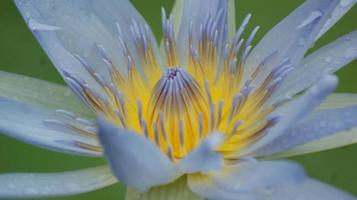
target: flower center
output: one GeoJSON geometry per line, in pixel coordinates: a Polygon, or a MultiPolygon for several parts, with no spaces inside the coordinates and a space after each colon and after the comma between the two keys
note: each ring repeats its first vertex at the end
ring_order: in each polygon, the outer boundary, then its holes
{"type": "MultiPolygon", "coordinates": [[[[66,79],[76,93],[91,107],[94,112],[105,115],[107,119],[121,127],[130,129],[146,137],[154,143],[173,160],[181,159],[194,149],[210,134],[215,131],[222,133],[225,137],[225,141],[217,150],[227,159],[238,159],[238,152],[241,148],[260,137],[267,128],[275,124],[276,119],[266,117],[282,102],[268,102],[271,96],[284,77],[291,70],[287,59],[267,74],[262,73],[264,66],[274,58],[275,52],[270,55],[251,71],[244,71],[247,57],[252,47],[251,43],[257,29],[253,30],[244,46],[239,30],[231,44],[221,44],[218,35],[218,30],[212,30],[220,19],[211,16],[206,23],[201,25],[200,31],[196,35],[194,30],[190,28],[188,38],[187,55],[186,59],[180,57],[174,34],[172,17],[166,19],[164,14],[163,24],[164,34],[164,49],[166,57],[166,66],[176,66],[160,68],[159,60],[156,56],[153,41],[145,27],[134,24],[133,35],[135,47],[131,50],[119,31],[118,37],[123,51],[123,57],[127,65],[126,72],[122,66],[115,66],[109,55],[107,55],[103,46],[97,46],[99,54],[108,66],[109,77],[104,78],[99,75],[92,66],[88,65],[83,58],[77,57],[84,67],[92,76],[102,93],[98,94],[96,89],[92,88],[86,83],[69,73],[63,72],[66,79]]],[[[78,143],[84,148],[99,149],[101,147],[78,143]]],[[[81,134],[89,132],[80,128],[81,134]]]]}
{"type": "Polygon", "coordinates": [[[170,152],[172,150],[174,158],[179,158],[186,154],[198,145],[203,135],[204,129],[203,125],[208,120],[206,116],[208,104],[206,97],[203,94],[202,89],[193,77],[182,68],[178,67],[168,68],[164,73],[161,79],[157,82],[152,91],[148,106],[146,119],[148,123],[152,125],[153,129],[148,133],[150,138],[154,138],[156,143],[162,148],[163,148],[170,152]]]}

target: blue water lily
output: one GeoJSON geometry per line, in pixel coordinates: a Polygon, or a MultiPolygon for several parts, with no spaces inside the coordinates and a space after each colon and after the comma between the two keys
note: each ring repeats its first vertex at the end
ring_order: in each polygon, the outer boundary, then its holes
{"type": "Polygon", "coordinates": [[[177,1],[171,14],[162,9],[163,37],[159,46],[147,24],[128,0],[50,0],[14,0],[29,27],[69,87],[4,72],[0,72],[0,132],[31,144],[59,152],[84,156],[105,157],[109,165],[75,171],[58,173],[13,173],[0,175],[0,198],[42,197],[71,195],[91,191],[121,182],[129,188],[126,199],[212,199],[231,200],[240,199],[251,200],[290,199],[311,200],[328,199],[351,200],[356,198],[333,187],[307,177],[302,167],[293,162],[274,159],[320,151],[355,143],[357,134],[357,94],[332,94],[339,81],[333,73],[357,57],[357,31],[352,32],[306,56],[307,50],[355,4],[356,0],[307,0],[272,29],[253,47],[254,39],[259,27],[246,31],[251,15],[247,16],[236,30],[235,23],[234,0],[187,0],[177,1]]]}

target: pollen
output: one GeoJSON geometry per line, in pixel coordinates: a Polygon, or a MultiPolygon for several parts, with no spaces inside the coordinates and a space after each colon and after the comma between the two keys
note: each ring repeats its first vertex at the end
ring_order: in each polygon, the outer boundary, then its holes
{"type": "MultiPolygon", "coordinates": [[[[252,48],[252,42],[259,26],[253,30],[246,41],[241,37],[250,18],[248,14],[231,42],[226,42],[220,34],[218,24],[226,17],[220,12],[215,16],[208,16],[204,23],[199,26],[197,34],[194,30],[193,24],[189,27],[186,50],[187,54],[180,52],[173,29],[173,17],[166,18],[164,9],[162,14],[164,62],[162,65],[154,46],[154,40],[149,33],[147,25],[141,25],[133,21],[130,29],[135,48],[130,48],[123,36],[122,31],[118,25],[118,40],[126,63],[125,72],[121,70],[123,66],[115,66],[102,45],[98,44],[96,48],[99,54],[106,65],[110,80],[106,80],[97,73],[94,66],[89,66],[82,57],[76,56],[85,68],[105,93],[105,97],[96,93],[94,89],[68,72],[64,72],[66,79],[75,91],[92,109],[96,113],[103,115],[113,123],[120,127],[128,129],[147,138],[173,161],[179,160],[199,146],[206,137],[214,132],[224,134],[224,142],[215,150],[228,159],[238,159],[238,152],[246,145],[254,141],[263,135],[269,127],[274,126],[277,120],[268,116],[278,105],[270,103],[269,99],[285,75],[290,69],[289,59],[284,60],[279,66],[257,82],[258,75],[264,66],[275,58],[275,53],[264,59],[254,70],[247,75],[245,68],[246,60],[252,48]]],[[[93,150],[97,147],[80,144],[93,150]]]]}

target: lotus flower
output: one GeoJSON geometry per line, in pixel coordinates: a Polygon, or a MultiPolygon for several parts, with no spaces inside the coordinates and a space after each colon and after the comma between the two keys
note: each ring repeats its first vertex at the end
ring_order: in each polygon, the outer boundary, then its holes
{"type": "Polygon", "coordinates": [[[0,174],[0,198],[61,196],[81,193],[105,187],[119,181],[129,187],[127,199],[193,199],[197,198],[231,200],[240,199],[250,200],[289,199],[320,200],[325,199],[350,200],[355,198],[344,192],[307,177],[303,169],[294,162],[273,159],[319,151],[350,144],[356,142],[357,111],[356,96],[351,94],[332,94],[338,82],[333,73],[357,57],[357,30],[344,36],[305,57],[307,50],[355,4],[356,0],[307,0],[277,25],[253,48],[254,37],[259,27],[254,28],[243,40],[245,30],[251,16],[247,16],[236,31],[234,19],[234,2],[226,0],[189,0],[177,1],[170,16],[162,9],[163,38],[159,47],[148,25],[128,0],[51,0],[14,0],[29,27],[44,49],[71,90],[84,103],[80,105],[66,87],[5,72],[1,72],[0,132],[31,144],[59,152],[94,157],[105,156],[108,165],[71,172],[49,174],[33,173],[0,174]]]}

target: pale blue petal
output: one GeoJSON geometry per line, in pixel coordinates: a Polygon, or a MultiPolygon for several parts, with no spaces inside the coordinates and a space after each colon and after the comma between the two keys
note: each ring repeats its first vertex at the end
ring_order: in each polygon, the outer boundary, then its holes
{"type": "MultiPolygon", "coordinates": [[[[179,39],[177,43],[179,52],[183,63],[181,64],[185,65],[187,61],[187,57],[189,50],[188,40],[189,32],[189,27],[192,26],[193,37],[197,40],[200,30],[200,26],[204,24],[208,16],[215,18],[219,15],[221,15],[220,21],[218,22],[217,27],[219,41],[219,45],[221,48],[227,38],[228,30],[228,18],[229,14],[226,12],[232,12],[228,7],[228,0],[183,0],[184,2],[183,9],[181,10],[183,13],[180,22],[180,26],[177,38],[179,39]]],[[[179,15],[181,13],[173,13],[179,15]]]]}
{"type": "Polygon", "coordinates": [[[260,193],[259,200],[288,200],[286,199],[293,200],[356,200],[357,198],[343,191],[321,182],[312,179],[306,178],[302,184],[296,185],[286,185],[282,187],[274,188],[260,193]]]}
{"type": "Polygon", "coordinates": [[[193,173],[202,172],[202,173],[214,170],[218,170],[222,168],[223,164],[223,157],[218,153],[214,150],[220,145],[223,140],[223,135],[219,133],[214,133],[209,136],[200,144],[198,148],[197,148],[191,152],[178,163],[178,168],[182,171],[186,173],[193,173]]]}
{"type": "Polygon", "coordinates": [[[284,59],[289,58],[292,67],[296,66],[303,57],[307,50],[313,43],[316,36],[333,11],[338,5],[340,0],[310,0],[305,2],[285,18],[263,37],[263,38],[252,51],[247,60],[245,67],[245,80],[249,79],[251,74],[259,65],[263,60],[276,52],[276,54],[270,62],[265,64],[256,79],[258,82],[263,80],[266,75],[271,72],[272,69],[280,64],[284,59]]]}
{"type": "Polygon", "coordinates": [[[7,198],[5,199],[14,198],[37,198],[61,196],[67,196],[96,190],[116,183],[117,181],[115,177],[110,173],[110,169],[106,166],[101,166],[82,170],[56,173],[20,173],[0,174],[0,199],[7,198]]]}
{"type": "MultiPolygon", "coordinates": [[[[269,156],[269,159],[284,158],[293,156],[306,154],[323,151],[353,144],[357,142],[357,128],[353,128],[348,130],[337,133],[339,134],[334,134],[314,140],[308,142],[301,145],[296,146],[289,150],[273,154],[272,156],[269,156]]],[[[347,107],[357,106],[357,94],[339,93],[334,93],[326,98],[316,110],[315,112],[328,109],[339,109],[347,107]]]]}
{"type": "MultiPolygon", "coordinates": [[[[177,34],[179,30],[181,23],[182,19],[188,17],[183,15],[189,13],[183,11],[184,7],[184,4],[188,5],[187,4],[188,1],[175,1],[175,3],[171,12],[174,18],[174,28],[175,34],[177,34]]],[[[235,1],[231,0],[229,0],[228,3],[228,23],[229,21],[228,28],[228,37],[231,38],[233,37],[236,31],[236,26],[235,19],[236,17],[235,4],[236,6],[235,1]]]]}
{"type": "Polygon", "coordinates": [[[245,162],[234,165],[227,166],[225,170],[204,175],[188,175],[188,185],[192,191],[205,198],[211,199],[234,200],[238,199],[255,200],[255,199],[260,200],[259,196],[259,192],[272,188],[274,188],[289,184],[294,185],[301,183],[304,180],[305,174],[304,170],[298,165],[292,162],[284,161],[259,161],[255,162],[245,162]]]}
{"type": "Polygon", "coordinates": [[[303,59],[301,63],[287,76],[285,80],[278,89],[275,93],[276,95],[275,99],[286,96],[291,96],[307,88],[317,81],[326,73],[333,73],[357,58],[357,30],[350,33],[323,47],[318,50],[312,54],[303,59]]]}
{"type": "Polygon", "coordinates": [[[174,164],[156,146],[147,139],[130,130],[119,128],[108,122],[104,118],[99,118],[98,121],[99,129],[98,136],[104,150],[104,154],[111,167],[113,174],[122,182],[126,185],[134,188],[140,191],[146,191],[151,187],[166,184],[172,182],[181,175],[174,164]]]}
{"type": "Polygon", "coordinates": [[[335,24],[341,18],[354,6],[357,1],[357,0],[341,0],[338,6],[336,7],[335,8],[331,14],[330,18],[327,20],[326,21],[324,25],[321,29],[319,33],[315,39],[316,40],[318,39],[335,24]]]}
{"type": "Polygon", "coordinates": [[[290,157],[318,152],[335,149],[335,148],[339,148],[344,146],[351,145],[357,143],[357,128],[356,128],[349,130],[330,135],[316,140],[313,140],[302,145],[297,146],[291,149],[277,153],[267,157],[267,159],[279,159],[283,158],[290,157]]]}
{"type": "Polygon", "coordinates": [[[328,109],[320,111],[313,113],[301,122],[296,126],[287,130],[286,133],[277,138],[273,141],[261,149],[267,155],[290,149],[296,146],[303,144],[312,140],[316,140],[322,137],[328,136],[332,134],[338,134],[338,132],[342,132],[357,127],[357,106],[352,106],[350,107],[341,108],[335,109],[328,109]]]}
{"type": "Polygon", "coordinates": [[[256,142],[249,145],[246,149],[241,152],[241,155],[259,156],[266,155],[266,152],[263,151],[264,146],[268,145],[278,137],[284,134],[286,134],[288,129],[293,127],[297,123],[302,120],[330,94],[332,93],[336,86],[338,82],[337,77],[330,75],[325,75],[322,79],[302,95],[280,107],[275,111],[274,111],[270,117],[277,117],[278,121],[276,125],[269,129],[262,138],[258,139],[256,142]]]}
{"type": "Polygon", "coordinates": [[[238,190],[234,191],[230,191],[227,189],[219,185],[215,185],[207,176],[201,175],[195,175],[195,177],[190,176],[188,180],[188,184],[193,193],[207,200],[235,200],[239,199],[248,200],[260,200],[257,195],[251,192],[244,191],[238,190]]]}
{"type": "Polygon", "coordinates": [[[318,110],[328,109],[335,108],[339,108],[348,106],[352,106],[357,105],[357,94],[349,93],[334,93],[331,95],[324,101],[322,103],[318,108],[318,110]]]}
{"type": "MultiPolygon", "coordinates": [[[[134,22],[143,27],[146,23],[143,19],[131,4],[129,0],[105,0],[101,1],[93,0],[54,0],[50,1],[34,0],[29,1],[25,0],[14,0],[29,27],[36,37],[56,67],[62,75],[68,77],[68,72],[73,76],[85,82],[98,93],[104,95],[104,91],[80,62],[75,58],[74,54],[81,56],[85,61],[89,67],[94,68],[104,81],[110,80],[110,73],[101,53],[96,46],[97,44],[101,46],[105,49],[106,55],[120,72],[127,74],[127,67],[126,58],[124,58],[123,50],[117,38],[118,37],[117,24],[120,24],[121,33],[130,50],[132,50],[131,55],[137,60],[136,52],[134,49],[134,42],[131,34],[130,27],[134,22]]],[[[155,41],[152,45],[157,49],[155,41]]],[[[147,32],[152,35],[148,27],[147,32]]]]}
{"type": "Polygon", "coordinates": [[[99,152],[82,148],[75,143],[80,142],[93,145],[97,145],[96,139],[83,136],[74,133],[68,130],[67,132],[51,127],[45,126],[44,120],[50,120],[57,119],[57,117],[53,112],[36,107],[27,105],[1,97],[0,98],[0,133],[13,137],[27,143],[54,151],[78,155],[93,156],[100,156],[99,152]]]}
{"type": "Polygon", "coordinates": [[[94,118],[94,113],[89,110],[73,93],[67,86],[58,84],[51,82],[17,74],[8,72],[0,71],[0,96],[28,104],[47,108],[48,109],[63,109],[68,110],[75,113],[80,116],[92,119],[94,118]]]}

